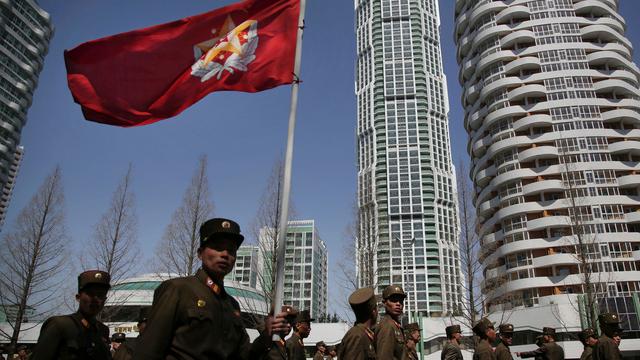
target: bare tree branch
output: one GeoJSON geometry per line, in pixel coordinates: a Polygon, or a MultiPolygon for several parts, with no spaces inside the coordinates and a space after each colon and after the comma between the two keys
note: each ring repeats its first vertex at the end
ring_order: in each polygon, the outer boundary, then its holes
{"type": "Polygon", "coordinates": [[[199,245],[199,226],[212,216],[214,207],[213,203],[210,198],[207,171],[207,158],[205,154],[199,158],[198,167],[184,196],[182,205],[174,212],[171,222],[167,227],[160,243],[156,250],[157,259],[156,270],[160,272],[176,274],[180,276],[194,275],[199,267],[197,252],[199,245]]]}
{"type": "Polygon", "coordinates": [[[12,231],[3,237],[0,244],[0,261],[7,266],[0,274],[0,305],[6,314],[10,308],[17,314],[10,322],[13,332],[10,336],[10,344],[13,349],[18,341],[23,322],[37,318],[43,318],[47,306],[53,301],[60,283],[58,276],[64,269],[66,262],[66,245],[68,241],[64,216],[64,196],[61,181],[61,170],[57,166],[53,172],[49,175],[25,208],[20,213],[12,231]]]}

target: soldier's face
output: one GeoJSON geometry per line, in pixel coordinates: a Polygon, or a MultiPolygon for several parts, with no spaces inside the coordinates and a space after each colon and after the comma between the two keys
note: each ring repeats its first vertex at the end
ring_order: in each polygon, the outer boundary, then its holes
{"type": "Polygon", "coordinates": [[[511,345],[513,341],[513,335],[511,334],[501,334],[502,341],[506,344],[509,345],[511,345]]]}
{"type": "Polygon", "coordinates": [[[79,309],[82,314],[89,317],[94,317],[103,309],[107,294],[108,290],[106,287],[102,286],[89,285],[87,286],[75,296],[79,304],[79,309]]]}
{"type": "Polygon", "coordinates": [[[487,329],[486,333],[487,337],[491,343],[492,342],[495,341],[496,337],[496,332],[494,328],[492,327],[491,327],[487,329]]]}
{"type": "Polygon", "coordinates": [[[311,326],[309,322],[300,322],[296,324],[296,325],[299,334],[301,338],[307,338],[309,335],[311,330],[311,326]]]}
{"type": "Polygon", "coordinates": [[[404,297],[396,295],[393,295],[383,301],[383,304],[385,308],[386,313],[393,317],[397,317],[402,315],[404,306],[404,297]]]}
{"type": "Polygon", "coordinates": [[[621,342],[621,338],[620,335],[616,335],[612,338],[613,340],[616,344],[617,345],[619,346],[621,342]]]}
{"type": "Polygon", "coordinates": [[[207,242],[203,247],[198,250],[198,256],[202,261],[203,267],[208,274],[223,277],[229,273],[233,268],[236,259],[237,245],[235,241],[225,238],[218,239],[213,239],[207,242]]]}

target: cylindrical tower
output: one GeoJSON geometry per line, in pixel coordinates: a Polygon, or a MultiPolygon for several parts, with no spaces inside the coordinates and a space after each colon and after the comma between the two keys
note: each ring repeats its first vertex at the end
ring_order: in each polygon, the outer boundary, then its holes
{"type": "MultiPolygon", "coordinates": [[[[456,0],[455,40],[458,48],[459,80],[463,87],[462,101],[465,111],[465,127],[469,135],[468,152],[472,158],[470,175],[474,183],[481,259],[484,272],[483,292],[488,310],[536,306],[556,297],[585,299],[574,294],[593,294],[595,298],[628,298],[640,289],[640,112],[639,69],[632,61],[632,45],[625,35],[626,23],[618,11],[618,0],[595,0],[493,1],[456,0]]],[[[600,308],[621,313],[631,312],[602,301],[598,301],[600,308]]]]}
{"type": "MultiPolygon", "coordinates": [[[[7,189],[7,183],[13,181],[10,177],[16,149],[20,142],[21,131],[26,122],[28,109],[32,102],[32,96],[38,82],[38,77],[43,67],[44,58],[48,51],[48,45],[53,33],[53,28],[49,14],[41,9],[34,0],[0,0],[0,175],[0,189],[7,189]]],[[[0,205],[0,211],[4,214],[9,198],[0,205]]]]}

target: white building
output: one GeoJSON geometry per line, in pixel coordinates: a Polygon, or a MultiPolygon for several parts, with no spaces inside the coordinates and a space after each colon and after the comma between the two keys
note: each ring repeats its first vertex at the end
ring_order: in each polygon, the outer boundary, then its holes
{"type": "Polygon", "coordinates": [[[8,169],[6,181],[1,189],[0,198],[0,230],[4,223],[6,216],[11,197],[22,160],[24,155],[24,148],[21,146],[17,146],[12,160],[8,169]]]}
{"type": "MultiPolygon", "coordinates": [[[[319,318],[326,315],[328,300],[328,257],[326,245],[319,235],[314,220],[297,220],[288,222],[284,271],[284,293],[283,300],[284,304],[292,305],[301,310],[309,310],[312,317],[319,318]]],[[[258,268],[262,270],[260,275],[264,279],[262,285],[263,289],[269,289],[272,283],[275,270],[273,263],[273,237],[275,233],[271,228],[262,228],[259,243],[260,252],[258,262],[258,268]]]]}
{"type": "Polygon", "coordinates": [[[559,316],[566,320],[559,332],[574,333],[587,326],[584,310],[579,317],[574,309],[584,307],[585,269],[590,266],[594,269],[591,280],[599,297],[598,310],[619,312],[625,329],[634,332],[640,331],[638,293],[640,289],[640,174],[640,112],[639,69],[632,61],[632,44],[625,36],[626,25],[615,0],[476,1],[456,0],[456,22],[455,35],[465,111],[465,126],[470,138],[467,149],[472,159],[470,172],[475,188],[474,195],[485,280],[482,285],[487,311],[517,314],[516,331],[538,318],[551,325],[559,316]]]}
{"type": "Polygon", "coordinates": [[[441,56],[439,28],[440,27],[438,0],[355,0],[357,51],[356,91],[358,106],[357,132],[359,229],[357,245],[357,271],[360,286],[375,285],[378,295],[389,284],[399,284],[409,293],[404,305],[407,313],[435,316],[459,311],[462,297],[458,284],[462,283],[458,250],[456,183],[451,157],[448,121],[448,97],[441,56]]]}
{"type": "Polygon", "coordinates": [[[3,198],[0,207],[0,216],[4,216],[11,192],[6,192],[8,182],[15,182],[15,173],[13,168],[16,162],[13,156],[21,155],[22,151],[17,149],[20,142],[21,131],[27,120],[27,111],[32,102],[32,96],[38,82],[38,77],[44,63],[44,58],[48,51],[48,45],[53,33],[53,28],[49,14],[40,8],[35,1],[25,0],[15,0],[13,1],[0,1],[0,20],[3,25],[0,29],[0,167],[0,189],[3,189],[3,198]]]}

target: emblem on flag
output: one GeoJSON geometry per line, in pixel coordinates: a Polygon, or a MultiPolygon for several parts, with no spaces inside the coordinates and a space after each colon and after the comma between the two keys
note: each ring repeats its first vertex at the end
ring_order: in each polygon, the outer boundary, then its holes
{"type": "Polygon", "coordinates": [[[219,81],[225,70],[232,74],[236,71],[247,71],[247,65],[253,61],[256,57],[255,52],[258,45],[258,33],[257,35],[258,23],[256,20],[248,20],[237,26],[235,26],[231,17],[227,17],[226,21],[220,30],[213,29],[214,38],[198,44],[194,46],[194,56],[196,61],[192,67],[191,75],[201,78],[202,83],[216,76],[219,81]]]}

